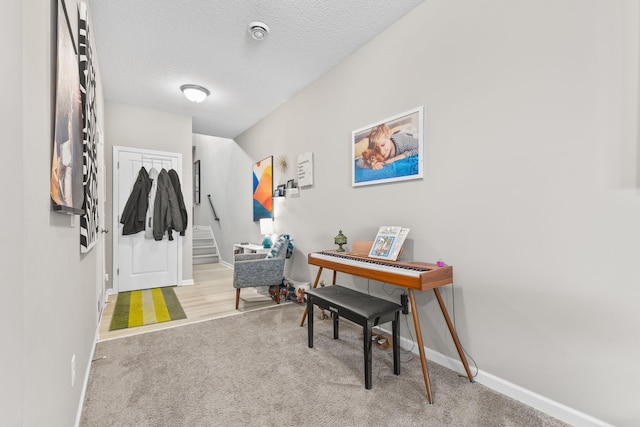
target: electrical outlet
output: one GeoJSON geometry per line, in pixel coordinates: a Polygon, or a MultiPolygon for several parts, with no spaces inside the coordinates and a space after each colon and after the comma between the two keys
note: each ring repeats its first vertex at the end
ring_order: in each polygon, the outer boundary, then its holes
{"type": "Polygon", "coordinates": [[[71,387],[74,387],[75,383],[76,375],[76,363],[75,358],[76,358],[75,354],[74,354],[71,359],[71,387]]]}

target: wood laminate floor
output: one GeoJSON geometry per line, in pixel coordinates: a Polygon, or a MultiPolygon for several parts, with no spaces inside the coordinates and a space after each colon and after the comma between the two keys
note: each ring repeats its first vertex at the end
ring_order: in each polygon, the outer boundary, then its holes
{"type": "Polygon", "coordinates": [[[232,284],[234,270],[222,264],[215,264],[202,264],[193,266],[193,273],[194,285],[176,287],[175,292],[187,316],[186,320],[184,319],[112,331],[108,331],[118,294],[109,295],[100,323],[98,341],[101,341],[133,335],[201,321],[233,315],[246,311],[277,306],[269,297],[259,293],[253,288],[241,289],[239,310],[235,310],[235,289],[232,284]]]}

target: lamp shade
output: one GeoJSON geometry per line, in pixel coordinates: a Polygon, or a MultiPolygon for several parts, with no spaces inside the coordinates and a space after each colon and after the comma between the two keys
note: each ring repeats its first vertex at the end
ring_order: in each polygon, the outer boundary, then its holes
{"type": "Polygon", "coordinates": [[[264,219],[260,219],[260,231],[262,235],[266,235],[273,234],[274,232],[274,223],[272,219],[270,218],[262,218],[264,219]]]}
{"type": "Polygon", "coordinates": [[[271,233],[272,235],[274,231],[273,222],[272,218],[264,218],[260,220],[260,227],[261,233],[264,237],[262,244],[264,248],[270,248],[272,245],[271,233]]]}

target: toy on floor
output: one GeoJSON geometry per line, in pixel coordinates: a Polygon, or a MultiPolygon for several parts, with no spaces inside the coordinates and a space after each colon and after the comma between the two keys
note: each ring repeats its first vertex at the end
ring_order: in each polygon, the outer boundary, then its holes
{"type": "Polygon", "coordinates": [[[297,302],[301,304],[307,303],[306,302],[305,292],[303,288],[298,288],[297,291],[297,302]]]}

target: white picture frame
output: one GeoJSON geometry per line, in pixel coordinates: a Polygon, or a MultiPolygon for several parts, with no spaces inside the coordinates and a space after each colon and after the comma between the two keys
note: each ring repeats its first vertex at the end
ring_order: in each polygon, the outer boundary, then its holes
{"type": "Polygon", "coordinates": [[[417,179],[423,178],[424,151],[423,106],[416,108],[352,131],[352,187],[417,179]]]}

